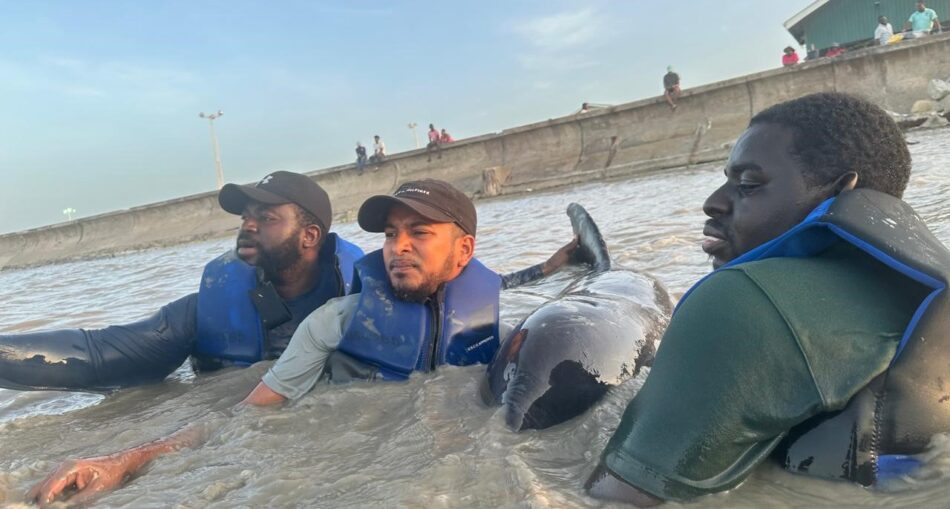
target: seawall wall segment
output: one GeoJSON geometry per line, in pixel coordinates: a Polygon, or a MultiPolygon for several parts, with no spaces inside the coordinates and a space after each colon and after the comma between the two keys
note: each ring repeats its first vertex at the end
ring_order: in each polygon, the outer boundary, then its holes
{"type": "MultiPolygon", "coordinates": [[[[352,220],[359,205],[369,195],[390,193],[403,181],[427,177],[446,179],[476,198],[482,194],[486,172],[505,176],[500,186],[493,186],[490,193],[513,194],[596,180],[626,177],[644,171],[659,170],[724,159],[732,143],[756,112],[779,102],[819,91],[839,91],[859,94],[892,111],[908,112],[914,101],[925,97],[930,79],[950,77],[950,33],[888,47],[866,49],[834,59],[823,59],[798,65],[792,69],[775,69],[684,90],[677,111],[671,112],[661,96],[521,126],[456,142],[443,148],[441,157],[429,162],[424,149],[395,154],[379,166],[368,165],[363,175],[358,175],[352,165],[341,165],[309,174],[329,192],[337,220],[352,220]]],[[[0,268],[14,268],[185,242],[230,234],[239,226],[239,219],[220,210],[214,191],[0,236],[0,268]]]]}

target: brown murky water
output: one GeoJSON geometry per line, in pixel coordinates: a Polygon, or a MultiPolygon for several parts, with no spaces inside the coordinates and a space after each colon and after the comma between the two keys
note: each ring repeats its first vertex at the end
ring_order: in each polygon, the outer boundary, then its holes
{"type": "MultiPolygon", "coordinates": [[[[124,488],[98,500],[97,507],[407,507],[613,507],[586,497],[580,489],[627,403],[641,385],[644,374],[617,389],[586,415],[552,429],[515,434],[504,428],[501,413],[478,403],[477,388],[483,367],[448,368],[430,376],[418,376],[403,384],[356,384],[348,386],[320,386],[297,403],[281,409],[252,409],[228,418],[225,410],[252,388],[267,365],[196,378],[184,367],[163,384],[107,395],[0,391],[0,505],[18,503],[27,489],[64,458],[105,453],[159,437],[199,418],[213,418],[221,430],[205,447],[161,458],[124,488]]],[[[707,167],[656,174],[621,182],[588,184],[557,192],[479,203],[478,257],[500,273],[538,263],[571,236],[564,210],[571,200],[584,204],[598,222],[616,263],[655,274],[678,296],[710,269],[701,249],[702,201],[722,180],[718,167],[707,167]]],[[[232,245],[230,239],[0,274],[0,333],[64,327],[93,327],[139,319],[172,299],[195,290],[203,264],[232,245]]],[[[940,436],[926,468],[880,492],[793,475],[766,464],[738,489],[691,504],[700,507],[937,507],[950,505],[950,440],[940,436]]],[[[907,198],[944,243],[950,243],[950,174],[940,162],[950,150],[950,130],[911,134],[914,170],[907,198]]],[[[562,288],[571,275],[562,273],[540,284],[503,294],[503,319],[515,321],[562,288]]],[[[336,229],[368,250],[380,245],[381,239],[348,223],[336,229]]]]}

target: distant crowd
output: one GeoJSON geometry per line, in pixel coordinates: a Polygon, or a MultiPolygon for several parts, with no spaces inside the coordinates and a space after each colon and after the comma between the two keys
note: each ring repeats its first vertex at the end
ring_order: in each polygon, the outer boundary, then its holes
{"type": "Polygon", "coordinates": [[[429,123],[428,138],[428,142],[426,148],[428,156],[428,161],[431,161],[431,156],[433,151],[437,152],[439,160],[442,156],[441,151],[441,146],[455,141],[449,133],[444,128],[440,131],[435,128],[434,124],[429,123]]]}
{"type": "MultiPolygon", "coordinates": [[[[358,173],[362,174],[367,164],[378,164],[384,161],[386,157],[386,146],[379,135],[374,135],[373,154],[367,158],[367,149],[358,140],[356,143],[356,168],[358,173]]],[[[428,155],[428,160],[431,161],[431,152],[436,152],[440,160],[442,156],[441,151],[442,145],[454,142],[455,140],[444,128],[440,131],[435,128],[434,124],[429,123],[428,142],[426,148],[428,155]]]]}
{"type": "MultiPolygon", "coordinates": [[[[878,24],[874,31],[873,39],[879,45],[895,44],[904,40],[915,39],[942,32],[942,28],[937,14],[932,8],[928,8],[924,1],[918,1],[914,11],[904,24],[902,32],[896,33],[886,16],[879,16],[878,24]]],[[[814,44],[810,44],[805,60],[808,61],[820,58],[832,58],[837,57],[845,53],[846,49],[836,41],[823,53],[818,50],[814,44]]],[[[790,67],[799,63],[799,56],[793,47],[789,46],[784,49],[781,61],[784,67],[790,67]]]]}
{"type": "MultiPolygon", "coordinates": [[[[915,39],[942,32],[938,14],[923,1],[917,1],[915,9],[904,24],[902,32],[895,33],[886,15],[878,17],[878,24],[873,33],[873,40],[879,45],[894,44],[907,39],[915,39]]],[[[663,95],[672,112],[678,108],[677,101],[681,94],[680,75],[674,71],[673,66],[668,66],[666,74],[662,77],[663,95]]],[[[440,160],[442,156],[442,145],[455,141],[445,129],[438,130],[433,124],[429,124],[427,150],[427,158],[431,163],[433,152],[440,160]]],[[[361,174],[366,164],[382,162],[386,156],[385,145],[376,134],[373,155],[367,158],[366,148],[357,142],[356,152],[357,156],[356,164],[357,170],[361,174]]],[[[821,58],[834,58],[845,54],[847,49],[836,41],[831,46],[820,51],[815,44],[810,44],[804,60],[809,61],[821,58]]],[[[781,62],[783,67],[791,67],[800,63],[801,59],[795,48],[788,46],[783,51],[781,62]]],[[[574,114],[584,114],[606,105],[593,105],[585,101],[574,114]]]]}
{"type": "Polygon", "coordinates": [[[359,174],[362,174],[367,162],[375,164],[381,163],[386,158],[386,148],[385,144],[381,139],[379,135],[374,135],[373,155],[368,158],[366,149],[358,140],[356,143],[356,167],[359,174]]]}

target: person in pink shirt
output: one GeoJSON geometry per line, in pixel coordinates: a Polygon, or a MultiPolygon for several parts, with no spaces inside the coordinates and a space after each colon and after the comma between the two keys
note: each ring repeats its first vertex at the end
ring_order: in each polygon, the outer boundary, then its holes
{"type": "Polygon", "coordinates": [[[451,143],[455,141],[453,137],[443,128],[441,131],[440,139],[440,143],[443,144],[451,143]]]}
{"type": "Polygon", "coordinates": [[[796,65],[799,61],[799,57],[795,49],[788,45],[783,51],[784,51],[782,58],[782,65],[785,67],[790,67],[796,65]]]}

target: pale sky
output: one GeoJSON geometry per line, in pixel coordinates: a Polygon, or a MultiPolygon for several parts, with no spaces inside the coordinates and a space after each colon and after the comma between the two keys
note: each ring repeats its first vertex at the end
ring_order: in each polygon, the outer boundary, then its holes
{"type": "Polygon", "coordinates": [[[617,104],[658,95],[666,65],[673,65],[687,88],[780,66],[781,48],[796,44],[781,24],[811,1],[763,0],[647,2],[643,0],[427,2],[185,0],[151,2],[111,1],[0,0],[4,15],[0,19],[0,174],[6,184],[0,191],[0,234],[64,221],[67,206],[83,217],[215,189],[214,166],[207,121],[197,117],[199,112],[225,111],[216,124],[226,181],[245,183],[278,169],[306,172],[353,161],[355,141],[371,146],[373,133],[381,135],[391,153],[415,148],[408,122],[417,122],[420,141],[430,121],[460,139],[573,113],[582,102],[617,104]]]}

